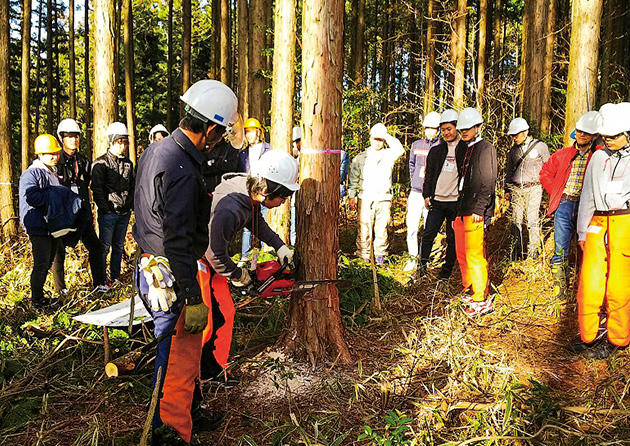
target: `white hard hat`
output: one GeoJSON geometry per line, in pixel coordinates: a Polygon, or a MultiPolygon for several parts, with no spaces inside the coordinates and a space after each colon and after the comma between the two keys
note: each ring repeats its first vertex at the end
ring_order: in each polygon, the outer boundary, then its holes
{"type": "Polygon", "coordinates": [[[448,109],[443,112],[442,113],[440,117],[440,124],[449,123],[457,123],[459,114],[455,110],[449,109],[448,109]]]}
{"type": "Polygon", "coordinates": [[[601,114],[597,111],[589,111],[580,117],[575,125],[575,129],[592,135],[597,134],[600,127],[601,127],[603,119],[601,114]]]}
{"type": "Polygon", "coordinates": [[[423,121],[423,127],[428,128],[438,128],[440,124],[440,115],[438,112],[432,111],[426,115],[423,121]]]}
{"type": "Polygon", "coordinates": [[[530,128],[527,122],[524,118],[520,117],[517,117],[510,122],[507,134],[513,136],[518,134],[530,128]]]}
{"type": "Polygon", "coordinates": [[[58,125],[57,129],[57,133],[60,139],[62,139],[62,133],[82,133],[78,124],[74,119],[70,118],[66,118],[61,121],[58,125]]]}
{"type": "Polygon", "coordinates": [[[297,127],[293,127],[292,134],[292,141],[294,142],[298,140],[301,140],[302,136],[301,127],[295,126],[297,127]]]}
{"type": "Polygon", "coordinates": [[[292,191],[296,191],[299,189],[298,178],[298,163],[290,154],[281,150],[276,149],[268,151],[262,155],[254,173],[253,174],[260,178],[264,178],[279,184],[292,191]]]}
{"type": "Polygon", "coordinates": [[[604,136],[615,136],[624,132],[630,132],[630,103],[626,102],[622,102],[617,104],[607,103],[600,108],[600,113],[603,119],[601,125],[596,132],[604,136]]]}
{"type": "Polygon", "coordinates": [[[119,137],[127,137],[129,136],[127,128],[125,124],[120,122],[114,122],[107,127],[106,131],[106,135],[110,144],[112,144],[119,137]]]}
{"type": "Polygon", "coordinates": [[[168,135],[170,134],[164,125],[160,124],[158,124],[151,128],[149,135],[149,142],[153,142],[153,139],[156,133],[160,132],[165,133],[168,135]]]}
{"type": "Polygon", "coordinates": [[[385,125],[381,123],[377,123],[371,128],[370,133],[370,138],[375,139],[384,139],[387,137],[388,133],[387,129],[385,125]]]}
{"type": "Polygon", "coordinates": [[[483,119],[479,111],[473,108],[465,108],[459,115],[458,119],[457,130],[465,130],[474,127],[483,123],[483,119]]]}

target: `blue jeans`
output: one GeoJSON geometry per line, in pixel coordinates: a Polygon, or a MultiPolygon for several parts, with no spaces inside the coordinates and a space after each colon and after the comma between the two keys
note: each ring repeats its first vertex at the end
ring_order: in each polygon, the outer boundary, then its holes
{"type": "Polygon", "coordinates": [[[572,201],[562,198],[554,216],[554,253],[551,259],[551,264],[558,264],[567,262],[571,241],[576,233],[577,214],[579,205],[579,201],[572,201]]]}
{"type": "Polygon", "coordinates": [[[110,280],[114,280],[119,279],[121,268],[122,256],[127,229],[129,223],[131,212],[121,215],[112,212],[104,215],[100,215],[98,219],[99,227],[99,237],[102,248],[103,268],[105,277],[107,277],[107,257],[111,247],[110,270],[110,280]]]}
{"type": "MultiPolygon", "coordinates": [[[[250,230],[246,228],[243,229],[242,242],[241,259],[245,259],[245,258],[249,259],[252,245],[252,234],[250,230]]],[[[261,205],[261,211],[264,219],[266,220],[267,212],[267,208],[261,205]]]]}

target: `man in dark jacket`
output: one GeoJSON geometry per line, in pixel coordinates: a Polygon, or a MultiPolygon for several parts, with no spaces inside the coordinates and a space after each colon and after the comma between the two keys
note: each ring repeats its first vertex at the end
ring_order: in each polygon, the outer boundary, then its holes
{"type": "Polygon", "coordinates": [[[459,178],[459,195],[457,203],[457,214],[453,224],[455,235],[457,257],[462,277],[463,291],[461,297],[469,305],[465,311],[467,315],[474,317],[493,311],[493,303],[489,296],[488,264],[485,257],[484,242],[485,226],[489,224],[494,212],[495,200],[495,188],[497,176],[497,156],[495,147],[489,142],[481,137],[481,128],[484,120],[476,109],[466,108],[459,115],[457,129],[461,131],[462,139],[467,145],[466,149],[459,151],[456,155],[459,178]]]}
{"type": "Polygon", "coordinates": [[[206,185],[207,192],[211,194],[221,182],[224,174],[238,171],[239,152],[235,149],[227,141],[221,141],[206,154],[207,161],[202,166],[202,172],[206,185]]]}
{"type": "Polygon", "coordinates": [[[95,160],[92,170],[92,182],[91,186],[95,202],[98,210],[99,236],[102,248],[102,254],[104,274],[107,278],[106,270],[107,258],[111,246],[110,272],[110,283],[115,284],[120,282],[121,265],[125,239],[133,205],[133,195],[135,180],[134,164],[125,155],[129,142],[127,129],[124,123],[116,122],[107,127],[106,134],[109,144],[109,149],[105,154],[95,160]]]}
{"type": "Polygon", "coordinates": [[[208,245],[208,225],[211,199],[207,193],[200,169],[205,160],[204,153],[213,148],[223,136],[235,137],[234,146],[239,148],[242,141],[242,129],[238,130],[237,97],[230,88],[215,80],[202,80],[192,85],[182,97],[186,112],[177,129],[169,136],[149,146],[139,161],[134,199],[135,224],[133,228],[133,235],[142,253],[135,277],[138,293],[153,317],[158,344],[155,365],[155,384],[160,376],[161,396],[153,422],[153,445],[176,444],[164,438],[173,428],[185,443],[191,441],[193,400],[196,388],[199,392],[199,377],[204,331],[208,322],[208,308],[212,302],[208,292],[210,268],[207,262],[201,260],[208,245]]]}
{"type": "MultiPolygon", "coordinates": [[[[93,283],[99,292],[106,292],[109,288],[105,283],[101,244],[94,228],[89,189],[91,177],[91,162],[79,152],[80,134],[80,128],[74,119],[67,118],[60,122],[57,129],[57,133],[62,145],[62,149],[57,166],[57,174],[61,184],[69,188],[80,196],[82,200],[83,208],[78,217],[81,221],[76,225],[80,228],[75,236],[81,239],[89,254],[89,260],[93,283]]],[[[67,294],[64,278],[65,244],[63,240],[58,244],[53,266],[53,275],[60,278],[60,288],[56,290],[61,294],[67,294]]],[[[68,246],[74,246],[75,241],[68,246]]]]}
{"type": "Polygon", "coordinates": [[[456,260],[455,236],[452,224],[455,218],[457,208],[458,188],[458,174],[456,160],[456,154],[466,149],[466,145],[461,139],[456,129],[458,114],[453,110],[445,110],[440,117],[440,130],[444,141],[432,148],[429,152],[426,162],[426,169],[423,186],[424,205],[428,210],[425,227],[421,240],[419,273],[422,274],[426,271],[435,238],[446,219],[446,240],[447,244],[445,261],[438,277],[446,279],[450,277],[456,260]]]}
{"type": "Polygon", "coordinates": [[[526,216],[529,235],[527,254],[527,258],[534,259],[538,257],[540,250],[540,207],[542,196],[542,187],[539,180],[539,174],[543,164],[549,159],[549,152],[547,144],[530,136],[529,125],[525,119],[518,117],[511,121],[507,133],[512,137],[514,144],[509,151],[507,157],[505,184],[505,196],[512,206],[511,218],[512,222],[512,260],[520,260],[524,258],[523,250],[525,246],[522,234],[522,223],[526,216]]]}

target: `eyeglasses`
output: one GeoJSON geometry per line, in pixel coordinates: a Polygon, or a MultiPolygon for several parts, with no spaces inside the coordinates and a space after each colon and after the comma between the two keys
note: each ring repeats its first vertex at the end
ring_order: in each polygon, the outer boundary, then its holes
{"type": "Polygon", "coordinates": [[[622,136],[623,134],[624,133],[620,133],[616,135],[602,135],[603,139],[608,140],[614,140],[622,136]]]}

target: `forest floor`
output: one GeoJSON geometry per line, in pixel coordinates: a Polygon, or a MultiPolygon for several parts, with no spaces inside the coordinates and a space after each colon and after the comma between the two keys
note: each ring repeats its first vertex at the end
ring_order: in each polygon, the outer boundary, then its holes
{"type": "MultiPolygon", "coordinates": [[[[590,361],[569,353],[566,347],[577,334],[575,289],[566,300],[553,300],[547,259],[551,249],[549,229],[545,229],[546,253],[537,261],[509,262],[508,219],[501,217],[492,225],[487,244],[491,279],[498,292],[494,312],[476,319],[467,318],[454,297],[461,289],[458,272],[448,281],[438,281],[436,265],[421,279],[403,273],[405,245],[404,204],[395,206],[390,263],[377,271],[383,309],[377,312],[370,304],[374,294],[371,267],[352,258],[356,232],[352,221],[342,221],[340,275],[346,281],[341,290],[343,319],[354,362],[346,368],[332,362],[315,366],[292,359],[275,342],[281,332],[288,305],[285,299],[256,301],[237,312],[232,366],[242,383],[234,387],[204,385],[206,401],[213,412],[225,414],[222,422],[216,430],[194,434],[193,445],[321,445],[546,444],[563,445],[630,444],[629,352],[620,351],[604,361],[590,361]]],[[[81,248],[67,256],[67,281],[72,293],[60,311],[37,314],[28,304],[29,247],[26,238],[3,245],[0,261],[0,445],[139,445],[152,388],[152,363],[127,376],[106,379],[104,369],[103,329],[79,324],[70,317],[133,296],[129,269],[124,277],[126,284],[101,297],[88,293],[87,257],[81,248]]],[[[114,358],[148,341],[140,331],[130,338],[125,331],[109,330],[114,358]]]]}

